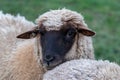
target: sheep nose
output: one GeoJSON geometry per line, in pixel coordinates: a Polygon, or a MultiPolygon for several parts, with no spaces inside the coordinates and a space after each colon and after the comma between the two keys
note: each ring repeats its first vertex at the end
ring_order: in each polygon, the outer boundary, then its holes
{"type": "Polygon", "coordinates": [[[49,62],[53,61],[55,58],[54,56],[50,55],[46,55],[45,58],[46,61],[49,62]]]}

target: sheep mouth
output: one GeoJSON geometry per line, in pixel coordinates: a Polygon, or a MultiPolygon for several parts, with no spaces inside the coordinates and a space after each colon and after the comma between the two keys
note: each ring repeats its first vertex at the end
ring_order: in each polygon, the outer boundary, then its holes
{"type": "Polygon", "coordinates": [[[52,63],[48,62],[44,62],[43,65],[45,69],[50,70],[51,70],[57,66],[63,63],[64,61],[61,60],[56,62],[50,62],[52,63]]]}

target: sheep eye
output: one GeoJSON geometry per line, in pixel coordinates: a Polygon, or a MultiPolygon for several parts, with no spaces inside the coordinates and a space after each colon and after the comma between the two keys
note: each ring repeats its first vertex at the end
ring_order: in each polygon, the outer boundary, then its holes
{"type": "Polygon", "coordinates": [[[66,38],[74,38],[76,33],[76,30],[74,29],[70,29],[67,31],[66,38]]]}
{"type": "Polygon", "coordinates": [[[43,36],[46,32],[47,31],[41,30],[38,32],[43,36]]]}

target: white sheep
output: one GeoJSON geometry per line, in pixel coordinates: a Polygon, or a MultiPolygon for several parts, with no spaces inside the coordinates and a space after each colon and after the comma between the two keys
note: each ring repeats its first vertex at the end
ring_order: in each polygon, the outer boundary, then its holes
{"type": "MultiPolygon", "coordinates": [[[[36,25],[32,23],[34,22],[31,22],[27,20],[22,16],[18,15],[17,16],[13,16],[9,14],[3,14],[1,11],[0,13],[0,80],[40,80],[36,78],[36,74],[41,72],[39,68],[36,68],[36,61],[34,61],[34,57],[32,53],[30,54],[29,52],[32,50],[29,50],[31,45],[32,44],[28,45],[27,42],[27,41],[17,39],[16,36],[22,32],[23,32],[30,29],[31,28],[32,28],[36,25]],[[24,47],[25,45],[25,49],[23,46],[20,53],[19,50],[16,49],[19,48],[20,44],[21,46],[23,44],[24,47]],[[28,51],[27,53],[25,52],[28,51]]],[[[29,41],[28,42],[29,43],[31,41],[34,42],[31,40],[29,41]]],[[[38,74],[37,76],[39,76],[38,74]]]]}
{"type": "Polygon", "coordinates": [[[9,54],[13,48],[14,47],[18,46],[17,45],[16,43],[22,41],[24,40],[17,40],[16,36],[22,32],[23,32],[30,29],[31,28],[35,26],[36,25],[31,22],[26,20],[23,16],[17,15],[18,16],[13,16],[9,14],[3,14],[2,10],[1,12],[0,10],[0,48],[1,54],[0,52],[0,57],[1,59],[3,54],[3,56],[8,55],[12,55],[10,54],[9,54]]]}
{"type": "Polygon", "coordinates": [[[41,80],[43,75],[45,71],[51,69],[60,64],[66,61],[74,59],[86,58],[87,59],[94,59],[94,52],[92,43],[92,39],[88,36],[93,36],[95,33],[89,29],[84,21],[83,17],[79,13],[65,9],[60,9],[62,10],[52,10],[41,15],[39,17],[36,21],[36,25],[31,22],[26,20],[24,17],[18,16],[15,17],[9,14],[3,14],[1,11],[0,16],[0,50],[1,48],[0,57],[0,80],[41,80]],[[15,39],[16,35],[18,35],[17,38],[28,39],[30,40],[25,40],[15,39]]]}
{"type": "Polygon", "coordinates": [[[106,60],[107,61],[100,60],[96,61],[98,60],[81,59],[77,60],[72,60],[64,63],[58,66],[52,70],[45,73],[44,76],[43,80],[120,80],[120,66],[114,63],[110,62],[106,60]]]}

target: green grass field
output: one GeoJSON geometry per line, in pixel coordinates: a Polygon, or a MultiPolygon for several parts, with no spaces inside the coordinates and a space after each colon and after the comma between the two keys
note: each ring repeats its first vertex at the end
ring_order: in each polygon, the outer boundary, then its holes
{"type": "Polygon", "coordinates": [[[39,15],[51,9],[55,9],[64,8],[64,7],[69,9],[74,10],[81,13],[84,16],[85,20],[89,27],[95,31],[96,31],[96,36],[93,37],[93,41],[95,50],[96,59],[108,59],[108,60],[116,62],[120,64],[120,0],[0,0],[0,10],[1,10],[5,13],[10,13],[14,15],[18,14],[18,13],[24,16],[29,20],[30,20],[34,21],[38,16],[39,15]]]}

